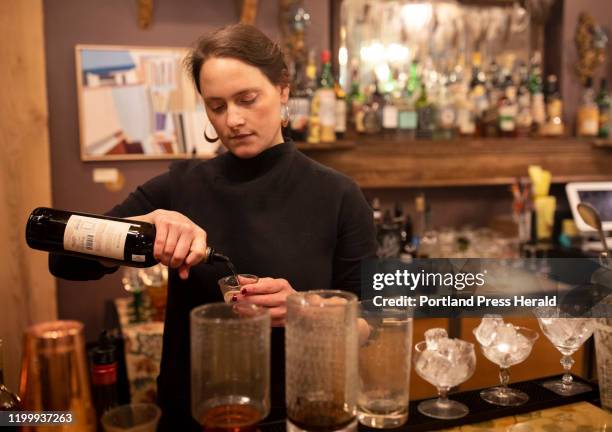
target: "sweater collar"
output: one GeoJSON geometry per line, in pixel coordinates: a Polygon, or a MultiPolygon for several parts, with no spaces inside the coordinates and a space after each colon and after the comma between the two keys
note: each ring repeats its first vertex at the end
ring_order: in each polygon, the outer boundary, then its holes
{"type": "Polygon", "coordinates": [[[282,143],[276,144],[257,155],[251,158],[245,159],[236,156],[230,152],[226,153],[225,163],[223,168],[225,176],[230,180],[239,182],[253,180],[264,175],[276,167],[280,165],[283,160],[294,151],[295,147],[294,143],[289,140],[282,143]]]}

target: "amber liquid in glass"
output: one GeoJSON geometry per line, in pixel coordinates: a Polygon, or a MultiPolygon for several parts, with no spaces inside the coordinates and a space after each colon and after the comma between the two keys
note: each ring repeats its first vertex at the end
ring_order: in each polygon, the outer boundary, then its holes
{"type": "Polygon", "coordinates": [[[291,423],[304,430],[319,432],[327,432],[335,430],[343,429],[355,420],[355,416],[343,410],[340,405],[332,406],[328,403],[311,403],[298,410],[294,410],[289,417],[291,423]]]}
{"type": "Polygon", "coordinates": [[[200,422],[203,426],[203,431],[208,432],[253,432],[257,431],[257,423],[262,419],[261,414],[256,408],[251,405],[239,404],[225,404],[206,410],[200,419],[200,422]]]}

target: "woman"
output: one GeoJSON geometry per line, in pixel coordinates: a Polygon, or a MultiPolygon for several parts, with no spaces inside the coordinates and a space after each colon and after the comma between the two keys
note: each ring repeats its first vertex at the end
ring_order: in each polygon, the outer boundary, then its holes
{"type": "MultiPolygon", "coordinates": [[[[204,101],[207,114],[214,129],[206,132],[208,140],[215,133],[229,152],[209,161],[186,160],[173,164],[168,172],[145,183],[107,214],[150,222],[156,226],[154,256],[169,267],[169,287],[160,375],[158,379],[159,403],[163,411],[162,429],[186,430],[199,428],[190,415],[189,311],[198,305],[223,300],[216,280],[229,273],[224,264],[200,265],[208,244],[229,256],[240,272],[258,274],[259,282],[246,285],[235,301],[247,300],[270,309],[274,327],[272,337],[272,407],[284,407],[284,356],[283,329],[286,313],[286,299],[292,292],[313,289],[343,289],[359,293],[361,260],[375,256],[375,238],[371,212],[358,187],[348,178],[307,158],[297,150],[292,142],[282,140],[281,124],[286,115],[289,92],[289,76],[280,48],[255,27],[244,25],[231,25],[202,38],[188,59],[188,68],[204,101]]],[[[101,263],[51,254],[50,269],[55,276],[73,279],[94,279],[116,270],[101,263]]]]}

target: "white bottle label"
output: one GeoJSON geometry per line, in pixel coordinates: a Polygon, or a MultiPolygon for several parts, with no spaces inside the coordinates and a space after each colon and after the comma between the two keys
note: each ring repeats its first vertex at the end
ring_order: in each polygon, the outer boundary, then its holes
{"type": "Polygon", "coordinates": [[[335,94],[333,90],[325,88],[317,90],[318,98],[319,96],[319,115],[320,123],[322,127],[330,127],[333,132],[335,129],[335,115],[336,105],[335,94]]]}
{"type": "Polygon", "coordinates": [[[341,133],[346,132],[346,101],[342,99],[336,99],[335,114],[335,131],[341,133]]]}
{"type": "Polygon", "coordinates": [[[94,218],[78,215],[71,215],[65,229],[63,243],[65,250],[121,260],[124,260],[124,252],[125,244],[128,232],[132,224],[123,222],[94,218]]]}
{"type": "Polygon", "coordinates": [[[383,128],[388,129],[396,129],[398,126],[398,111],[397,107],[389,103],[384,106],[382,114],[382,118],[383,128]]]}

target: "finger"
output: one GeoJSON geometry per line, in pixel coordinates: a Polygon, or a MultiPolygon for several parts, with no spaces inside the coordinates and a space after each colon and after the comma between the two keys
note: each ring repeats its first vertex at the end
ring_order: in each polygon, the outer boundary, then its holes
{"type": "Polygon", "coordinates": [[[190,266],[197,265],[205,258],[207,245],[207,236],[205,231],[201,229],[197,229],[196,235],[191,244],[188,255],[184,262],[190,266]]]}
{"type": "Polygon", "coordinates": [[[244,295],[257,295],[274,294],[279,292],[288,285],[285,280],[278,279],[266,278],[262,278],[255,283],[247,285],[241,288],[241,293],[244,295]]]}
{"type": "Polygon", "coordinates": [[[164,248],[166,241],[168,232],[168,228],[167,223],[161,222],[155,225],[156,231],[156,235],[154,245],[154,256],[157,260],[161,262],[163,258],[163,254],[164,248]]]}
{"type": "Polygon", "coordinates": [[[162,257],[163,258],[162,262],[166,265],[172,267],[170,264],[171,257],[173,256],[179,237],[179,233],[176,226],[170,226],[164,247],[162,257]]]}
{"type": "Polygon", "coordinates": [[[286,308],[283,304],[283,306],[275,307],[269,309],[270,316],[273,321],[284,321],[286,317],[286,308]]]}
{"type": "Polygon", "coordinates": [[[170,265],[172,268],[176,268],[183,264],[189,252],[190,247],[192,238],[188,232],[183,232],[180,236],[175,248],[172,256],[170,261],[170,265]]]}
{"type": "Polygon", "coordinates": [[[286,296],[281,293],[277,293],[273,294],[251,295],[244,296],[243,294],[239,294],[240,298],[237,300],[245,299],[249,302],[255,304],[259,306],[271,308],[272,307],[278,307],[285,304],[286,300],[286,296]]]}
{"type": "Polygon", "coordinates": [[[274,327],[285,327],[286,323],[286,319],[280,319],[276,320],[272,320],[271,322],[271,326],[274,327]]]}
{"type": "Polygon", "coordinates": [[[257,283],[259,280],[256,276],[252,275],[250,275],[240,274],[239,276],[238,274],[238,279],[240,286],[248,285],[257,283]]]}
{"type": "Polygon", "coordinates": [[[186,280],[189,276],[190,266],[184,264],[180,266],[178,270],[179,276],[181,279],[186,280]]]}

